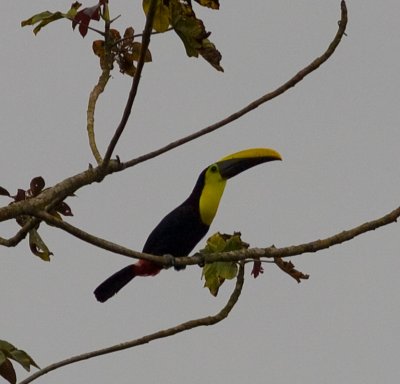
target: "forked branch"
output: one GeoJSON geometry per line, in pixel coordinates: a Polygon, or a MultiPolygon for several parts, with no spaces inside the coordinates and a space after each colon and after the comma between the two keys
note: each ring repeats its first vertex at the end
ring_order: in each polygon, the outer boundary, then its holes
{"type": "Polygon", "coordinates": [[[155,157],[212,132],[238,119],[257,108],[263,104],[270,101],[284,93],[299,83],[307,76],[317,69],[331,57],[345,35],[348,19],[346,3],[342,0],[341,3],[341,18],[338,24],[339,26],[335,36],[325,52],[314,60],[290,79],[279,87],[255,100],[246,106],[223,119],[194,133],[170,143],[170,144],[124,163],[124,168],[127,168],[155,157]]]}

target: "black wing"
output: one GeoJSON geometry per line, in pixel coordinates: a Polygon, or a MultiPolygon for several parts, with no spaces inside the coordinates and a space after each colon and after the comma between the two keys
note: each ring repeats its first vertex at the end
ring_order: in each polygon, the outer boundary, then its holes
{"type": "Polygon", "coordinates": [[[176,257],[183,256],[187,256],[205,235],[210,227],[202,223],[198,210],[191,205],[183,204],[175,209],[162,219],[149,236],[143,248],[143,252],[158,255],[164,255],[168,254],[176,257]]]}

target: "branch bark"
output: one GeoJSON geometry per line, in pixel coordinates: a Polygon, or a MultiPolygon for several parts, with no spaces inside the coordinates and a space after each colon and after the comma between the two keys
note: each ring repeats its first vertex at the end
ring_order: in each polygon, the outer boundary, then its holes
{"type": "MultiPolygon", "coordinates": [[[[122,119],[113,136],[101,165],[95,168],[91,167],[87,170],[76,175],[72,176],[45,190],[37,197],[0,208],[0,222],[7,220],[14,219],[18,216],[36,213],[45,208],[54,200],[62,201],[79,189],[94,182],[100,182],[105,177],[113,173],[118,172],[160,155],[186,143],[216,130],[241,117],[266,102],[280,95],[296,85],[306,76],[312,72],[329,59],[336,49],[345,33],[347,22],[347,10],[345,1],[341,1],[341,17],[338,30],[333,40],[325,52],[283,85],[254,101],[247,106],[220,121],[193,134],[180,139],[159,149],[123,163],[119,161],[109,161],[128,120],[140,80],[140,76],[144,63],[144,56],[150,42],[152,20],[154,15],[156,1],[153,0],[147,18],[142,42],[141,59],[138,63],[136,74],[134,78],[126,107],[122,119]]],[[[0,244],[9,246],[15,241],[20,239],[20,235],[15,235],[12,240],[0,239],[0,244]]]]}
{"type": "Polygon", "coordinates": [[[87,112],[87,128],[89,144],[93,155],[98,165],[100,165],[102,161],[102,158],[97,146],[95,138],[94,123],[95,118],[94,118],[97,101],[99,97],[104,91],[110,77],[110,68],[103,68],[102,72],[99,78],[97,83],[90,94],[88,103],[87,112]]]}
{"type": "MultiPolygon", "coordinates": [[[[176,266],[201,265],[218,261],[241,261],[256,260],[262,258],[283,258],[295,256],[307,253],[314,253],[351,240],[356,237],[368,232],[390,224],[396,222],[400,215],[400,206],[389,213],[377,219],[370,221],[328,237],[324,239],[320,239],[306,243],[279,248],[273,246],[266,248],[251,248],[244,250],[220,253],[208,254],[196,254],[190,257],[180,257],[175,259],[173,264],[176,266]]],[[[139,258],[158,263],[166,267],[171,267],[171,257],[167,257],[151,255],[135,251],[90,234],[64,221],[58,219],[46,212],[42,211],[35,213],[36,217],[46,222],[51,225],[63,230],[80,239],[105,250],[135,259],[139,258]]]]}
{"type": "Polygon", "coordinates": [[[194,133],[170,143],[167,145],[149,153],[128,161],[124,163],[124,168],[128,168],[150,159],[154,158],[162,154],[214,131],[238,119],[262,105],[281,95],[299,83],[307,76],[316,70],[332,56],[345,34],[348,20],[347,7],[345,1],[341,0],[341,18],[338,24],[339,26],[336,35],[324,53],[315,59],[290,79],[279,87],[255,100],[243,108],[239,110],[219,121],[194,133]]]}
{"type": "Polygon", "coordinates": [[[145,27],[143,33],[142,42],[139,59],[129,94],[122,118],[109,144],[103,160],[103,166],[107,167],[116,146],[125,128],[130,115],[137,92],[141,77],[141,74],[144,66],[146,54],[150,43],[151,33],[156,10],[157,0],[151,0],[150,6],[147,14],[145,27]]]}
{"type": "Polygon", "coordinates": [[[244,282],[244,264],[241,262],[234,289],[226,305],[216,314],[212,316],[208,316],[188,321],[167,329],[158,331],[154,333],[129,341],[118,344],[105,348],[77,355],[52,364],[42,369],[23,380],[18,384],[27,384],[32,382],[36,379],[50,372],[65,366],[81,361],[127,349],[146,344],[155,340],[169,337],[188,330],[202,326],[210,326],[222,321],[228,316],[237,302],[241,294],[244,282]]]}

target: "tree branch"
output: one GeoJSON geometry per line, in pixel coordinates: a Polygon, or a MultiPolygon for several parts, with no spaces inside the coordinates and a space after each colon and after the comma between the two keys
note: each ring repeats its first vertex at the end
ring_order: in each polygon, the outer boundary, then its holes
{"type": "Polygon", "coordinates": [[[94,119],[96,104],[99,97],[104,91],[110,77],[110,69],[107,64],[106,68],[103,68],[100,76],[97,83],[90,94],[88,103],[87,112],[87,128],[89,143],[92,153],[98,165],[100,165],[102,161],[102,158],[97,146],[95,138],[94,123],[94,119]]]}
{"type": "MultiPolygon", "coordinates": [[[[261,258],[283,258],[300,255],[306,253],[313,253],[350,240],[360,235],[395,222],[400,216],[400,206],[391,212],[377,219],[367,222],[324,239],[287,247],[277,248],[274,246],[267,248],[251,248],[244,250],[220,253],[206,254],[196,254],[190,257],[179,257],[174,260],[174,266],[199,265],[220,261],[236,261],[255,260],[261,258]]],[[[74,236],[93,245],[111,252],[132,258],[139,258],[158,263],[166,267],[171,267],[171,260],[162,256],[158,256],[137,252],[106,240],[99,238],[56,218],[48,213],[40,210],[33,215],[60,229],[64,230],[74,236]]]]}
{"type": "MultiPolygon", "coordinates": [[[[132,258],[138,259],[141,258],[158,263],[163,257],[146,254],[132,250],[123,246],[107,240],[96,236],[84,231],[81,229],[72,225],[65,221],[59,219],[45,211],[42,210],[35,213],[34,212],[34,216],[44,221],[48,224],[57,228],[61,229],[70,234],[86,242],[102,249],[107,250],[115,254],[118,254],[132,258]]],[[[164,265],[164,262],[161,263],[164,265]]]]}
{"type": "Polygon", "coordinates": [[[124,168],[128,168],[145,161],[156,157],[162,154],[214,131],[240,118],[265,103],[281,95],[299,83],[308,75],[317,69],[330,58],[335,51],[345,33],[348,20],[346,2],[343,0],[341,2],[341,19],[338,24],[339,26],[336,35],[324,53],[319,57],[314,60],[307,66],[301,70],[289,80],[277,88],[273,91],[268,93],[257,99],[238,111],[219,121],[194,133],[173,142],[165,146],[134,159],[128,161],[123,164],[124,168]]]}
{"type": "Polygon", "coordinates": [[[103,166],[94,168],[90,166],[89,169],[80,173],[67,178],[51,187],[44,189],[39,195],[32,198],[20,201],[14,203],[0,208],[0,222],[15,218],[21,215],[26,215],[31,216],[33,213],[45,208],[49,205],[55,202],[59,202],[70,196],[79,189],[94,182],[100,182],[105,176],[122,170],[122,164],[117,160],[109,162],[106,168],[103,166]]]}
{"type": "Polygon", "coordinates": [[[114,150],[125,128],[130,115],[137,92],[141,77],[141,74],[144,66],[146,54],[149,46],[155,12],[156,10],[157,0],[151,0],[148,12],[147,14],[145,27],[143,33],[141,49],[139,58],[129,94],[122,118],[110,142],[104,157],[103,162],[104,167],[107,167],[108,163],[110,160],[114,150]]]}
{"type": "MultiPolygon", "coordinates": [[[[0,222],[5,220],[14,219],[19,215],[28,214],[44,209],[53,200],[57,199],[61,201],[82,187],[90,184],[94,182],[99,182],[106,176],[158,156],[166,152],[213,131],[237,119],[266,102],[276,97],[295,85],[310,73],[316,69],[331,56],[340,42],[346,28],[347,22],[347,11],[345,2],[341,1],[341,8],[342,13],[338,31],[335,37],[323,55],[315,60],[308,66],[299,72],[291,79],[280,87],[249,104],[248,106],[224,119],[193,134],[171,143],[155,151],[153,151],[124,163],[118,161],[110,162],[110,158],[128,119],[134,99],[136,94],[141,72],[144,62],[144,56],[150,41],[151,27],[151,14],[152,7],[150,7],[143,36],[143,40],[141,52],[141,59],[138,63],[138,68],[132,84],[131,90],[122,120],[109,146],[104,160],[100,167],[93,168],[91,167],[87,170],[76,175],[72,176],[45,190],[37,197],[0,208],[0,222]]],[[[5,245],[12,244],[9,240],[1,239],[0,244],[5,245]]],[[[156,1],[152,1],[153,7],[156,1]]]]}
{"type": "Polygon", "coordinates": [[[113,346],[86,353],[80,354],[52,364],[42,369],[23,380],[18,384],[27,384],[44,375],[59,368],[81,361],[123,350],[146,344],[152,341],[172,336],[185,331],[202,326],[210,326],[222,321],[228,316],[237,302],[241,294],[244,282],[244,265],[242,262],[240,265],[235,287],[227,303],[217,314],[185,322],[173,327],[163,330],[126,342],[121,343],[113,346]]]}
{"type": "Polygon", "coordinates": [[[8,239],[5,239],[0,237],[0,245],[8,247],[14,247],[17,245],[24,239],[31,229],[35,228],[40,222],[40,220],[36,218],[32,218],[28,220],[28,221],[14,236],[8,239]]]}
{"type": "MultiPolygon", "coordinates": [[[[261,257],[268,258],[283,258],[295,256],[307,253],[314,253],[351,240],[360,235],[387,225],[396,222],[400,215],[400,206],[396,209],[380,218],[364,223],[349,230],[346,230],[327,238],[297,245],[279,248],[272,246],[268,248],[253,248],[242,251],[235,251],[231,252],[202,255],[195,255],[191,258],[183,258],[175,261],[176,266],[186,265],[185,259],[193,259],[193,265],[200,262],[207,263],[217,261],[237,261],[247,259],[257,259],[261,257]]],[[[187,263],[188,265],[192,263],[187,263]]]]}

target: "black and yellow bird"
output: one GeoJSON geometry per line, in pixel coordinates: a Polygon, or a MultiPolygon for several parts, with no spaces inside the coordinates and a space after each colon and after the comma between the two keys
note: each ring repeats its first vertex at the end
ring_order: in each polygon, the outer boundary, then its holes
{"type": "MultiPolygon", "coordinates": [[[[187,256],[207,232],[216,214],[227,180],[248,169],[262,163],[281,159],[281,155],[274,150],[263,148],[254,148],[238,152],[225,157],[203,170],[200,174],[192,192],[184,202],[164,217],[150,234],[143,248],[144,253],[156,255],[170,255],[174,257],[187,256]]],[[[114,295],[136,276],[154,276],[160,272],[162,265],[141,259],[135,264],[129,265],[114,274],[97,287],[94,293],[98,301],[104,302],[114,295]]]]}

